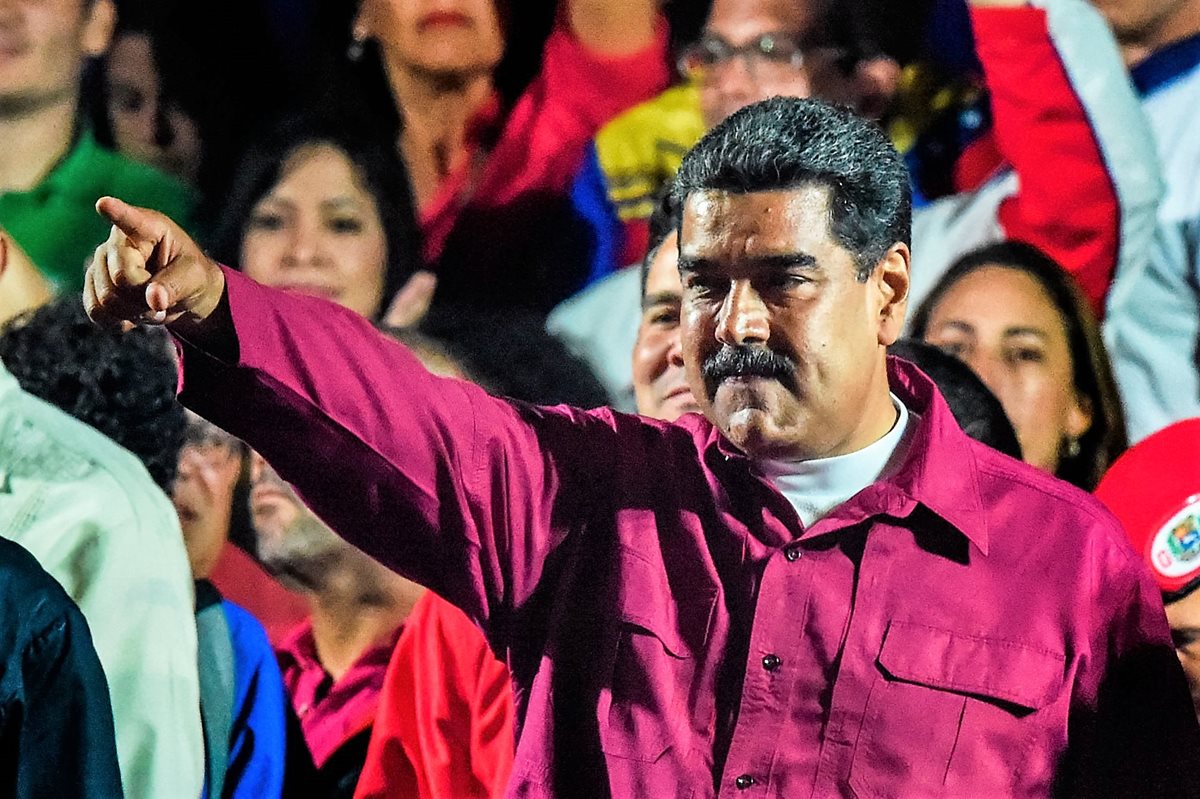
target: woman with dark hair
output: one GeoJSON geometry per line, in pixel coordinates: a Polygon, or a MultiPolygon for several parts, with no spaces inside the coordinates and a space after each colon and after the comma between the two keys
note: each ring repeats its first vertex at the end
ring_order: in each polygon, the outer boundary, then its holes
{"type": "Polygon", "coordinates": [[[457,300],[527,305],[545,310],[581,286],[587,266],[573,222],[569,188],[591,138],[608,119],[664,89],[668,81],[665,26],[659,17],[657,0],[561,0],[536,76],[514,101],[501,94],[501,73],[517,54],[508,45],[528,35],[531,4],[497,0],[361,0],[351,23],[351,77],[355,87],[373,98],[382,93],[395,115],[393,135],[411,174],[425,240],[425,260],[438,266],[442,295],[457,300]]]}
{"type": "Polygon", "coordinates": [[[1010,241],[982,247],[965,255],[952,265],[915,313],[911,323],[913,337],[935,345],[966,362],[1000,400],[1017,433],[1025,461],[1090,492],[1109,465],[1127,446],[1122,408],[1096,319],[1074,279],[1044,252],[1024,242],[1010,241]]]}
{"type": "MultiPolygon", "coordinates": [[[[406,169],[391,145],[372,135],[370,126],[357,124],[352,115],[338,118],[311,115],[288,120],[252,144],[242,161],[231,196],[223,211],[211,248],[218,259],[236,266],[261,283],[329,298],[371,319],[381,319],[401,288],[421,269],[420,238],[406,169]]],[[[419,288],[423,278],[418,277],[409,288],[419,288]]]]}

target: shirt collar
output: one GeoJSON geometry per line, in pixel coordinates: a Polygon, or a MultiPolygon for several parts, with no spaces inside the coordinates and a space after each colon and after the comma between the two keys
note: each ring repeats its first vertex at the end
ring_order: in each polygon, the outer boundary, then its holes
{"type": "Polygon", "coordinates": [[[1146,97],[1154,93],[1195,69],[1200,63],[1200,33],[1171,44],[1156,51],[1131,69],[1130,74],[1139,95],[1146,97]]]}
{"type": "MultiPolygon", "coordinates": [[[[863,494],[870,492],[870,506],[879,513],[907,516],[918,503],[958,530],[986,556],[988,549],[987,519],[980,493],[976,463],[971,441],[959,427],[933,381],[909,362],[888,356],[888,372],[891,391],[911,412],[910,426],[916,425],[903,462],[874,485],[881,490],[866,489],[863,494]]],[[[749,459],[711,425],[704,450],[717,456],[714,460],[750,465],[749,459]]]]}

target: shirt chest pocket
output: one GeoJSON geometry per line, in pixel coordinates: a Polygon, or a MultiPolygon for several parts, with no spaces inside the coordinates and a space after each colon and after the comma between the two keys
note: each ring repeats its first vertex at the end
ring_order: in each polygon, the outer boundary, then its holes
{"type": "Polygon", "coordinates": [[[1065,744],[1065,721],[1050,710],[1066,689],[1065,656],[1019,642],[959,633],[917,623],[891,621],[880,649],[851,769],[850,785],[859,797],[1010,796],[1049,793],[1054,760],[1065,744]]]}
{"type": "Polygon", "coordinates": [[[664,572],[639,558],[627,556],[622,584],[618,591],[619,613],[611,678],[606,689],[602,690],[598,707],[602,749],[607,755],[650,763],[659,760],[673,746],[684,757],[690,748],[694,697],[704,694],[697,686],[697,664],[704,651],[716,593],[698,588],[675,595],[664,572]]]}

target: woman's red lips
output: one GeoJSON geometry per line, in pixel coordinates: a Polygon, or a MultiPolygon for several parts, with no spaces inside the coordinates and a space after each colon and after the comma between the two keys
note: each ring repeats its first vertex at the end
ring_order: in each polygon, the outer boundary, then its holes
{"type": "Polygon", "coordinates": [[[466,26],[471,23],[471,18],[463,13],[450,11],[437,11],[426,15],[419,20],[419,27],[423,29],[433,27],[454,26],[452,27],[466,26]]]}

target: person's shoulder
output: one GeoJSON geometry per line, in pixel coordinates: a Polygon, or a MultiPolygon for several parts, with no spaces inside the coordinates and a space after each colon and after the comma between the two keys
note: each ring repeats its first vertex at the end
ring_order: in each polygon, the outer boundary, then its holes
{"type": "Polygon", "coordinates": [[[119,197],[132,204],[152,208],[174,219],[189,219],[198,201],[193,190],[181,181],[148,165],[141,163],[97,143],[92,142],[82,145],[87,147],[89,186],[78,187],[90,194],[108,194],[119,197]]]}
{"type": "Polygon", "coordinates": [[[662,158],[665,150],[679,158],[698,141],[705,131],[698,91],[693,85],[685,84],[670,88],[655,97],[625,111],[603,126],[596,137],[597,156],[606,173],[629,163],[653,162],[662,158]]]}
{"type": "Polygon", "coordinates": [[[60,584],[44,569],[30,552],[15,542],[0,537],[0,627],[7,629],[25,629],[31,636],[60,621],[66,616],[78,614],[78,609],[60,584]]]}
{"type": "Polygon", "coordinates": [[[993,529],[990,538],[1016,554],[1044,549],[1051,557],[1077,563],[1090,561],[1101,571],[1108,572],[1140,567],[1140,560],[1132,550],[1120,524],[1107,508],[1091,494],[1041,470],[1007,456],[981,443],[969,440],[974,455],[981,502],[995,521],[1004,525],[1002,529],[993,529]]]}

